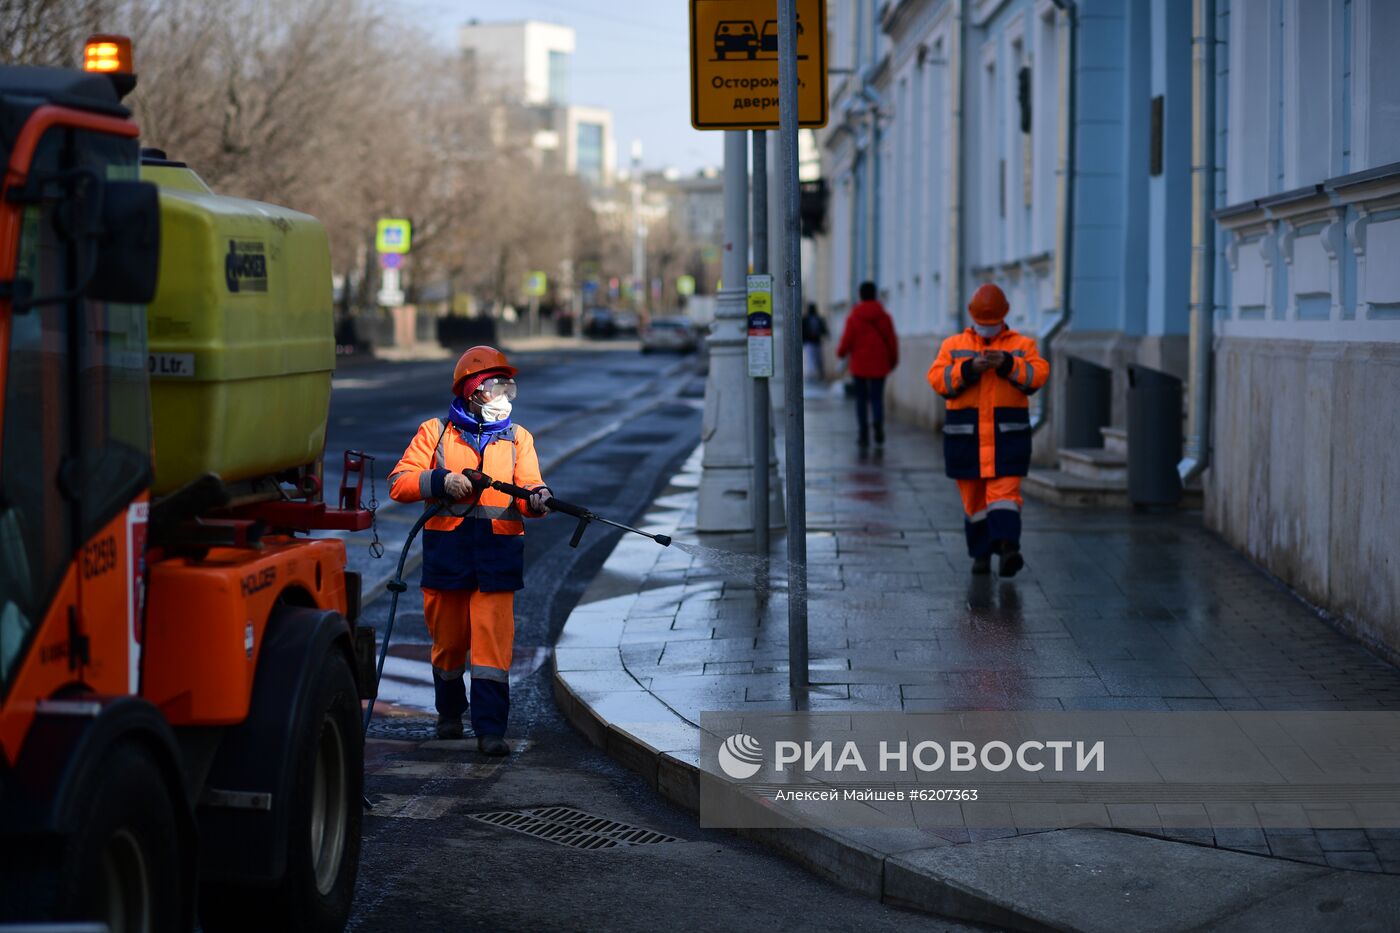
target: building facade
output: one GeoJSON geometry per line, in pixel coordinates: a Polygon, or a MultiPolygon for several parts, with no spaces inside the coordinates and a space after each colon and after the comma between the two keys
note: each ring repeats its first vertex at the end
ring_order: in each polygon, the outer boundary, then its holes
{"type": "Polygon", "coordinates": [[[1400,36],[1400,6],[1387,0],[1233,0],[1227,7],[1217,2],[1219,129],[1216,150],[1224,156],[1224,183],[1216,214],[1220,225],[1213,405],[1214,454],[1207,495],[1207,519],[1233,544],[1364,636],[1394,651],[1400,648],[1400,563],[1394,551],[1395,528],[1400,527],[1400,254],[1400,69],[1390,57],[1400,36]]]}
{"type": "Polygon", "coordinates": [[[1066,365],[1074,359],[1106,370],[1108,426],[1125,426],[1130,364],[1177,377],[1184,385],[1185,479],[1203,486],[1206,521],[1240,549],[1365,639],[1390,651],[1400,650],[1400,571],[1387,545],[1388,529],[1400,526],[1400,415],[1400,75],[1384,52],[1400,38],[1400,4],[1363,0],[830,0],[833,118],[819,138],[830,196],[827,233],[818,241],[814,293],[839,327],[860,280],[875,279],[899,329],[905,365],[892,376],[889,402],[902,414],[936,428],[943,406],[923,378],[939,341],[966,325],[963,307],[978,283],[997,282],[1011,299],[1011,326],[1038,337],[1054,368],[1052,385],[1037,401],[1036,463],[1053,465],[1071,432],[1066,365]]]}
{"type": "Polygon", "coordinates": [[[496,123],[499,135],[524,139],[528,151],[540,167],[576,175],[595,187],[608,186],[615,177],[617,158],[612,112],[603,108],[574,105],[572,91],[573,58],[576,46],[575,31],[571,27],[536,21],[485,23],[474,21],[459,28],[458,43],[467,70],[470,92],[483,95],[500,104],[496,123]]]}

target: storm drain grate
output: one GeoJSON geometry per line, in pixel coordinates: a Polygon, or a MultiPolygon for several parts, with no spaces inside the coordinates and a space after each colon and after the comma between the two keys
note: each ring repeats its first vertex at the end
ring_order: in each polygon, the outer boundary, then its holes
{"type": "MultiPolygon", "coordinates": [[[[436,740],[436,719],[419,717],[397,717],[385,716],[373,719],[368,730],[367,737],[372,738],[415,741],[436,740]]],[[[469,738],[473,734],[467,728],[466,733],[469,738]]]]}
{"type": "Polygon", "coordinates": [[[591,850],[683,841],[678,838],[659,832],[592,815],[573,808],[556,806],[543,808],[495,811],[471,814],[473,819],[570,847],[591,850]]]}

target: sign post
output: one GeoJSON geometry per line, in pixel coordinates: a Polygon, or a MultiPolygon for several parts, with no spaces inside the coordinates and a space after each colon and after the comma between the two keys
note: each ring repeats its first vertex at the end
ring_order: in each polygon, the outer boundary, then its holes
{"type": "Polygon", "coordinates": [[[401,275],[402,257],[411,251],[411,222],[405,219],[395,218],[381,218],[376,223],[376,248],[382,270],[381,287],[376,300],[383,307],[396,308],[404,304],[405,296],[401,286],[401,275]]]}
{"type": "Polygon", "coordinates": [[[748,277],[749,307],[749,374],[754,380],[753,435],[753,485],[755,552],[759,559],[763,582],[767,584],[771,526],[769,477],[770,463],[771,405],[769,380],[773,373],[772,297],[774,280],[768,272],[769,241],[766,130],[752,132],[752,179],[753,274],[748,277]],[[766,328],[762,327],[761,314],[766,316],[766,328]]]}
{"type": "Polygon", "coordinates": [[[805,500],[805,437],[801,335],[802,286],[800,241],[801,231],[798,137],[800,117],[798,97],[801,43],[798,0],[778,0],[778,27],[780,123],[780,165],[784,186],[783,246],[785,258],[785,339],[784,343],[788,537],[789,619],[789,682],[794,695],[808,686],[809,666],[805,500]]]}

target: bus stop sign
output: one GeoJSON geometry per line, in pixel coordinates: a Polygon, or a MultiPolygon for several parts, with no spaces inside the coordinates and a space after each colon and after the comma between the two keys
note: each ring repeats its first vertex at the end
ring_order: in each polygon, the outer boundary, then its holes
{"type": "MultiPolygon", "coordinates": [[[[778,80],[779,74],[777,4],[772,0],[690,0],[692,104],[692,125],[698,130],[762,130],[779,128],[778,80]]],[[[810,128],[824,127],[828,119],[825,0],[797,0],[797,65],[799,126],[810,128]]]]}

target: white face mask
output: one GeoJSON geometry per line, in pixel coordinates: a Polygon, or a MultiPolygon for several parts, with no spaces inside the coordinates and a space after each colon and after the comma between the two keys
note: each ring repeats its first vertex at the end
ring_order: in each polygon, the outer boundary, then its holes
{"type": "Polygon", "coordinates": [[[1002,332],[1004,325],[1001,323],[990,325],[984,325],[973,323],[971,327],[982,337],[988,340],[992,339],[1002,332]]]}
{"type": "Polygon", "coordinates": [[[512,405],[509,399],[503,396],[495,400],[484,403],[480,407],[482,422],[489,423],[500,421],[508,417],[512,410],[512,405]]]}

